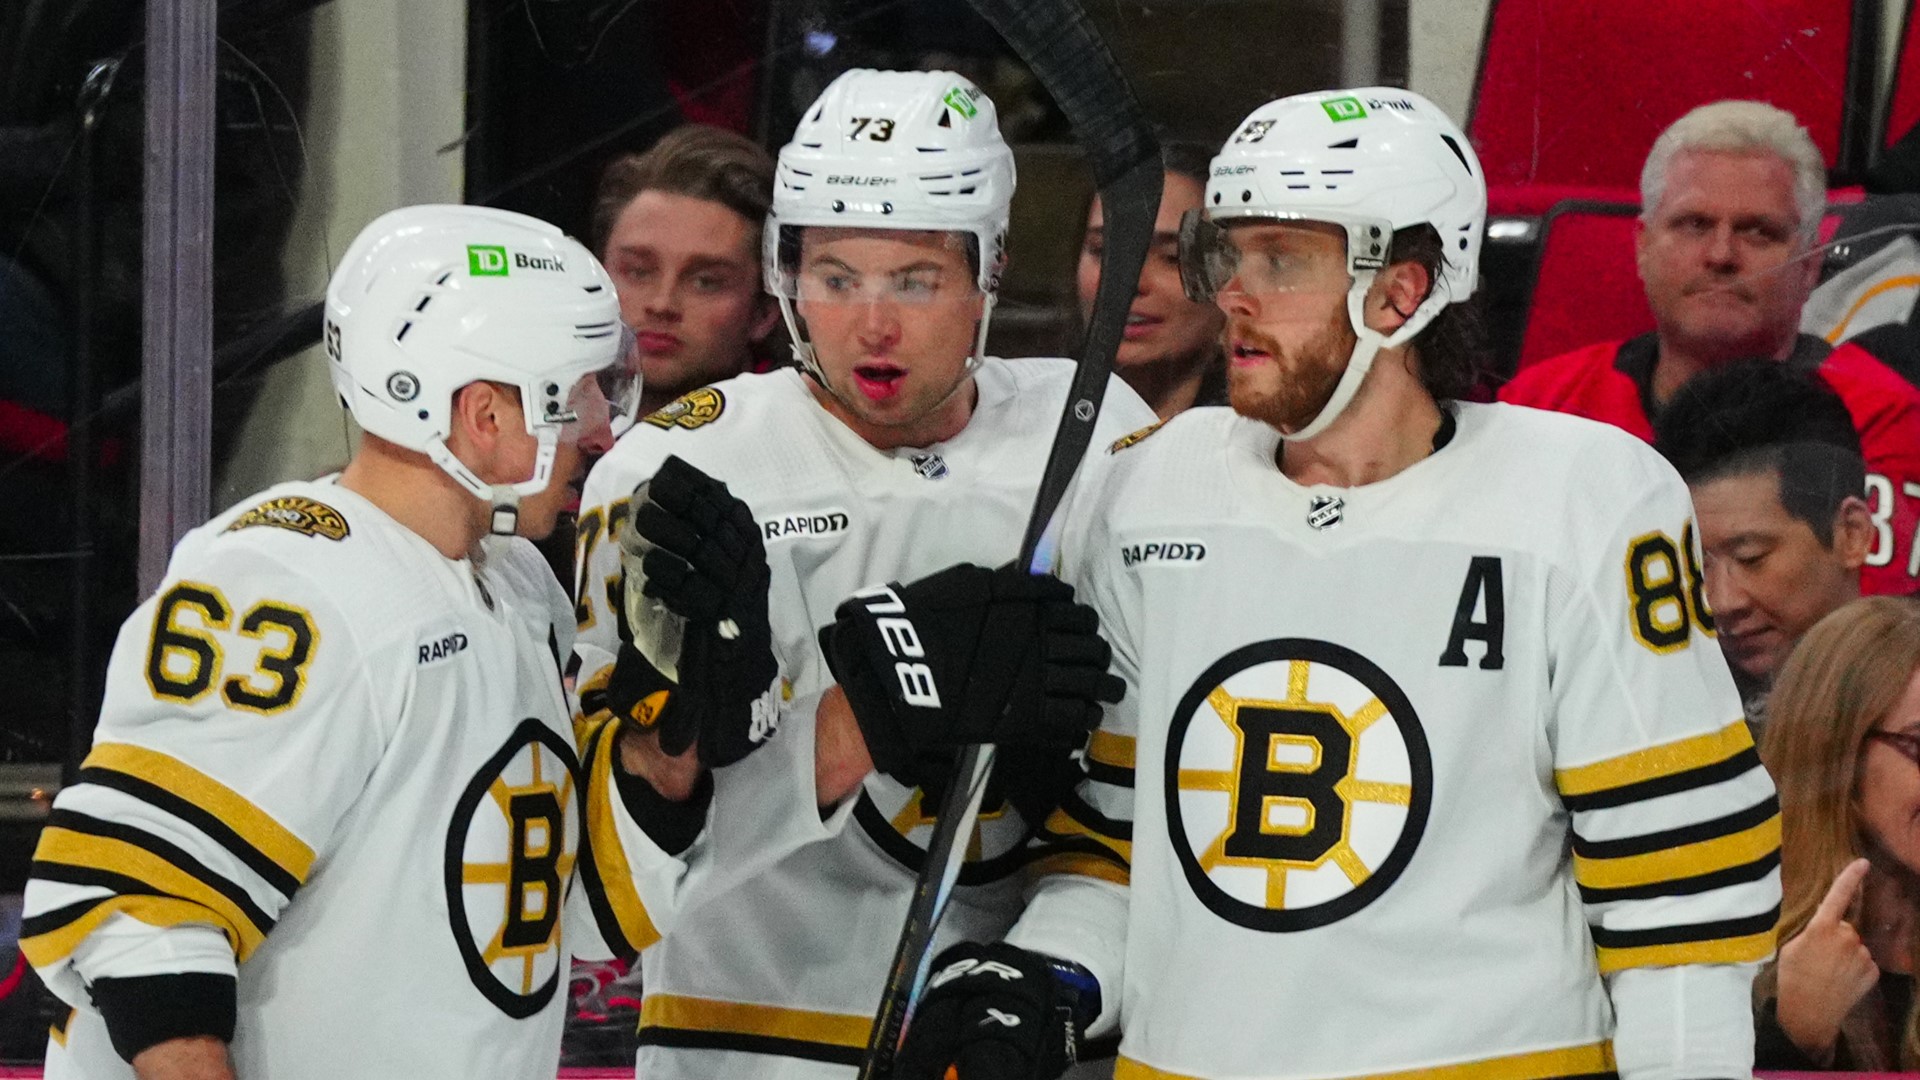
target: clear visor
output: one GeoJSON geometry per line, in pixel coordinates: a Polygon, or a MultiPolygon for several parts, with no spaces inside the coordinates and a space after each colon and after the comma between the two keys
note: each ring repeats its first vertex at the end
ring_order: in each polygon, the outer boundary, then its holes
{"type": "Polygon", "coordinates": [[[1195,302],[1209,302],[1230,289],[1257,296],[1288,294],[1345,294],[1352,282],[1347,253],[1349,227],[1333,223],[1257,217],[1210,221],[1202,210],[1189,210],[1183,215],[1179,235],[1180,270],[1184,293],[1195,302]]]}
{"type": "Polygon", "coordinates": [[[781,230],[775,288],[780,295],[812,305],[864,305],[880,303],[916,306],[978,295],[974,238],[966,232],[784,226],[781,230]]]}
{"type": "Polygon", "coordinates": [[[568,388],[566,399],[548,398],[545,407],[546,421],[560,425],[560,441],[567,443],[609,443],[631,427],[639,411],[642,386],[642,378],[635,337],[631,331],[622,326],[618,359],[605,367],[581,376],[568,388]]]}

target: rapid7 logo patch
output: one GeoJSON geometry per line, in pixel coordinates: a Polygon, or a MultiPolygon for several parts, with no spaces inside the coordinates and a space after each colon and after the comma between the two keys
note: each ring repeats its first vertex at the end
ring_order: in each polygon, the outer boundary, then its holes
{"type": "Polygon", "coordinates": [[[854,599],[866,601],[866,610],[876,616],[875,623],[887,652],[896,659],[894,670],[903,699],[910,705],[939,709],[942,703],[931,669],[924,661],[926,653],[917,630],[909,619],[905,618],[905,605],[891,586],[881,585],[856,593],[854,599]]]}

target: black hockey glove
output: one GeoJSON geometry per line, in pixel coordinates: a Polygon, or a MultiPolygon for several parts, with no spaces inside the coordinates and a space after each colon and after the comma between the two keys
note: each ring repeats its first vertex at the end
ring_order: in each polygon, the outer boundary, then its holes
{"type": "Polygon", "coordinates": [[[1030,575],[1010,566],[992,570],[963,563],[907,585],[894,584],[864,591],[838,606],[835,623],[821,631],[822,650],[848,699],[876,769],[914,787],[947,775],[957,747],[985,743],[1053,750],[1063,758],[1082,746],[1101,716],[1101,703],[1118,702],[1125,687],[1108,669],[1112,650],[1098,634],[1098,618],[1091,608],[1074,602],[1071,587],[1051,577],[1030,575]]]}
{"type": "MultiPolygon", "coordinates": [[[[760,532],[750,509],[720,482],[672,455],[634,496],[630,522],[621,539],[629,611],[654,600],[683,621],[670,665],[625,642],[606,690],[609,707],[644,727],[658,727],[663,751],[677,755],[697,741],[701,763],[721,768],[742,759],[773,735],[781,697],[768,613],[770,573],[760,532]]],[[[654,643],[669,653],[674,643],[654,643]]]]}
{"type": "Polygon", "coordinates": [[[1084,1032],[1100,1014],[1100,987],[1084,969],[1006,944],[961,943],[945,950],[934,962],[926,993],[916,1009],[894,1066],[897,1080],[945,1080],[951,1065],[960,1080],[1054,1080],[1077,1062],[1084,1032]]]}

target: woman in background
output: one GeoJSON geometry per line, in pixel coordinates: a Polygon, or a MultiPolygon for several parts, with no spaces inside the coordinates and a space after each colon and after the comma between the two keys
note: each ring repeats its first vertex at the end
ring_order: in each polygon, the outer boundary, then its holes
{"type": "Polygon", "coordinates": [[[1756,1067],[1876,1071],[1920,1068],[1920,1016],[1915,1007],[1916,914],[1920,914],[1920,601],[1877,596],[1848,604],[1827,616],[1806,635],[1781,671],[1761,752],[1777,783],[1781,803],[1783,899],[1779,957],[1756,982],[1756,1067]]]}
{"type": "MultiPolygon", "coordinates": [[[[1220,344],[1223,316],[1213,303],[1196,303],[1186,298],[1180,278],[1178,236],[1183,212],[1200,209],[1213,150],[1193,143],[1163,142],[1164,185],[1151,248],[1144,266],[1113,368],[1151,406],[1162,421],[1194,405],[1226,404],[1225,362],[1220,344]]],[[[1099,281],[1104,234],[1101,202],[1096,194],[1091,205],[1079,263],[1077,283],[1083,319],[1090,313],[1099,281]]]]}

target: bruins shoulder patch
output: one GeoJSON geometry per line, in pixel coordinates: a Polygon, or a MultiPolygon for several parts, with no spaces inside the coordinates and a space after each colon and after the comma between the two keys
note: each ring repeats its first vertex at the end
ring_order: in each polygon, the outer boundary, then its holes
{"type": "Polygon", "coordinates": [[[350,535],[350,528],[343,515],[330,506],[302,496],[285,496],[270,500],[245,512],[233,521],[224,531],[231,532],[251,527],[261,526],[277,528],[340,542],[350,535]]]}
{"type": "Polygon", "coordinates": [[[656,427],[669,430],[675,428],[691,430],[710,424],[721,416],[726,404],[724,394],[716,388],[704,387],[686,394],[644,418],[644,422],[656,427]]]}
{"type": "Polygon", "coordinates": [[[1164,420],[1156,422],[1122,437],[1114,441],[1108,449],[1108,454],[1113,454],[1132,446],[1144,440],[1153,434],[1163,426],[1164,420]]]}

